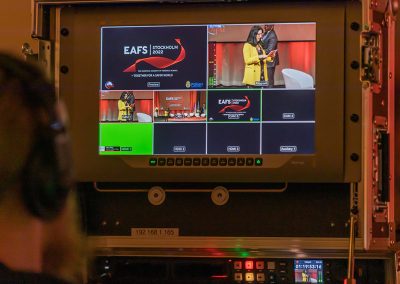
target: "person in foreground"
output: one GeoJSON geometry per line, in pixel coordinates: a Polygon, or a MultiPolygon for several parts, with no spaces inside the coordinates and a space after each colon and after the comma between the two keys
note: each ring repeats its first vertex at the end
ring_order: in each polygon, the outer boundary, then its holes
{"type": "Polygon", "coordinates": [[[272,51],[268,54],[266,54],[264,49],[261,44],[261,39],[264,33],[261,26],[253,26],[250,31],[246,42],[243,47],[243,57],[245,65],[244,72],[243,84],[249,87],[267,87],[268,83],[267,62],[272,62],[275,55],[275,51],[272,51]]]}
{"type": "Polygon", "coordinates": [[[19,283],[23,284],[36,283],[82,283],[80,276],[85,262],[85,242],[78,223],[77,204],[71,172],[68,138],[66,130],[66,114],[62,104],[57,102],[53,86],[47,82],[43,74],[34,66],[11,56],[0,53],[0,253],[0,283],[19,283]]]}

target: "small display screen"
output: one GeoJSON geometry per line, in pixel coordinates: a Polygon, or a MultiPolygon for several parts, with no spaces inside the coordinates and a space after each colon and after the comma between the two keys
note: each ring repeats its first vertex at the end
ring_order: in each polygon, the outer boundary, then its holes
{"type": "Polygon", "coordinates": [[[324,283],[323,278],[323,260],[295,260],[294,263],[295,283],[324,283]]]}
{"type": "Polygon", "coordinates": [[[99,155],[214,155],[315,154],[315,69],[316,23],[255,23],[251,24],[225,24],[142,26],[107,26],[101,28],[101,66],[99,98],[99,155]]]}

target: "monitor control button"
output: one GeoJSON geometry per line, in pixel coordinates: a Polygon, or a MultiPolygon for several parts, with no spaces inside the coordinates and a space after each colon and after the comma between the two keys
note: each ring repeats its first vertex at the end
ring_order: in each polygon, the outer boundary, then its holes
{"type": "Polygon", "coordinates": [[[237,158],[237,166],[244,166],[245,164],[245,158],[237,158]]]}
{"type": "Polygon", "coordinates": [[[158,158],[158,165],[161,166],[165,166],[166,164],[166,159],[164,158],[158,158]]]}
{"type": "Polygon", "coordinates": [[[219,165],[222,166],[226,166],[227,164],[227,159],[225,158],[220,158],[219,161],[219,165]]]}
{"type": "Polygon", "coordinates": [[[217,166],[218,164],[218,158],[211,158],[211,166],[217,166]]]}
{"type": "Polygon", "coordinates": [[[236,158],[228,158],[228,165],[231,166],[235,166],[236,164],[236,158]]]}
{"type": "Polygon", "coordinates": [[[201,162],[201,159],[199,158],[193,158],[193,165],[196,166],[200,166],[201,162]]]}
{"type": "Polygon", "coordinates": [[[201,163],[202,161],[202,166],[209,166],[210,163],[210,159],[208,158],[202,158],[201,163]]]}
{"type": "Polygon", "coordinates": [[[157,159],[155,158],[150,158],[149,161],[149,166],[156,166],[157,164],[157,159]]]}
{"type": "Polygon", "coordinates": [[[254,159],[252,158],[246,158],[246,166],[253,166],[254,164],[254,159]]]}
{"type": "Polygon", "coordinates": [[[184,161],[184,165],[187,166],[191,166],[192,164],[192,158],[185,158],[184,161]]]}
{"type": "Polygon", "coordinates": [[[175,162],[176,164],[176,166],[182,166],[183,164],[183,159],[181,158],[176,158],[175,162]]]}
{"type": "Polygon", "coordinates": [[[167,166],[174,166],[175,162],[176,161],[172,158],[167,158],[167,166]]]}

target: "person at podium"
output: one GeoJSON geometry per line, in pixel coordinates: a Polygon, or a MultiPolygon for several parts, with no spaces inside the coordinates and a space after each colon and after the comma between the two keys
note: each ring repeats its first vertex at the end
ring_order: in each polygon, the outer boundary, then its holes
{"type": "Polygon", "coordinates": [[[272,62],[274,58],[276,50],[271,52],[267,55],[261,44],[261,39],[264,33],[261,26],[256,25],[252,27],[250,31],[246,42],[243,47],[243,55],[245,67],[244,72],[243,84],[249,88],[256,87],[267,87],[268,83],[267,62],[272,62]]]}

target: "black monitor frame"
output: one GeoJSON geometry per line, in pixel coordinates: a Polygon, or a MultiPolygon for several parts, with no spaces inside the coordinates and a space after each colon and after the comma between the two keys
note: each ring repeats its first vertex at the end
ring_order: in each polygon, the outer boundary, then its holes
{"type": "MultiPolygon", "coordinates": [[[[359,33],[350,29],[350,23],[361,20],[359,3],[230,3],[208,4],[187,3],[183,4],[137,4],[64,7],[54,14],[60,22],[59,30],[54,31],[55,45],[55,68],[62,71],[56,74],[56,81],[59,85],[59,94],[66,102],[70,115],[70,125],[73,141],[73,151],[77,180],[82,181],[144,182],[283,182],[351,182],[360,180],[361,172],[361,84],[358,70],[352,62],[359,60],[359,33]],[[239,23],[256,23],[259,22],[315,22],[317,26],[316,65],[315,145],[316,151],[314,155],[262,155],[263,166],[236,167],[212,166],[153,167],[149,165],[150,156],[116,157],[98,155],[100,46],[100,30],[102,26],[122,25],[127,26],[146,25],[197,24],[239,23]]],[[[251,159],[260,155],[249,155],[251,159]]]]}

